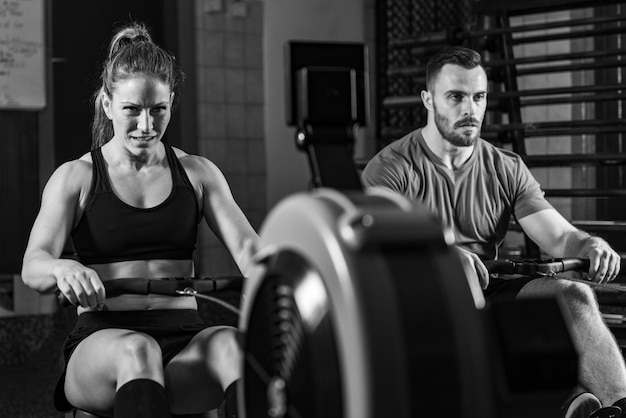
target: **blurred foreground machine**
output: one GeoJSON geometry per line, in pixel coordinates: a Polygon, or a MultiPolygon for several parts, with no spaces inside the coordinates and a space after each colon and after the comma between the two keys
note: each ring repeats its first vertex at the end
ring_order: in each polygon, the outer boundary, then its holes
{"type": "Polygon", "coordinates": [[[482,292],[471,289],[454,251],[437,222],[424,210],[399,197],[382,192],[348,193],[323,188],[286,198],[272,210],[261,230],[262,268],[246,281],[240,323],[244,336],[245,361],[240,400],[240,415],[249,418],[276,417],[304,418],[457,417],[493,418],[512,417],[557,417],[561,404],[576,385],[577,358],[556,300],[541,300],[483,307],[482,292]]]}

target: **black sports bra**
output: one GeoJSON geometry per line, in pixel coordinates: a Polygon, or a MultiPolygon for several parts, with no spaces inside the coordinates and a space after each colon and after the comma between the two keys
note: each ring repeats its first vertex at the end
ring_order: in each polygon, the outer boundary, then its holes
{"type": "Polygon", "coordinates": [[[101,264],[132,260],[165,259],[191,259],[196,245],[198,225],[201,219],[196,196],[188,177],[171,147],[164,144],[172,178],[172,189],[168,199],[153,208],[137,208],[129,205],[119,199],[112,189],[105,161],[100,147],[91,152],[93,163],[93,176],[89,200],[81,219],[72,232],[73,244],[79,260],[85,264],[101,264]]]}

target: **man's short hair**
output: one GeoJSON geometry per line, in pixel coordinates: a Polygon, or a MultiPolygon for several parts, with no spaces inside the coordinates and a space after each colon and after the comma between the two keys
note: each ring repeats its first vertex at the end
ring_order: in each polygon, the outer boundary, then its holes
{"type": "Polygon", "coordinates": [[[482,66],[481,55],[474,50],[465,47],[457,46],[451,46],[443,49],[430,58],[426,66],[426,89],[431,90],[433,81],[441,70],[446,64],[452,64],[460,66],[469,70],[477,67],[482,66]]]}

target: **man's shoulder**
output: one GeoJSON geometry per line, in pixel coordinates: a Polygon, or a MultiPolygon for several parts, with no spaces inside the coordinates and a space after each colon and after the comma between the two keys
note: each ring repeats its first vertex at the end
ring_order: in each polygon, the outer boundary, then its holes
{"type": "Polygon", "coordinates": [[[490,142],[481,138],[477,143],[480,147],[483,155],[488,155],[494,160],[498,160],[511,163],[513,164],[517,164],[523,161],[522,157],[514,151],[510,150],[497,146],[490,142]]]}
{"type": "Polygon", "coordinates": [[[404,159],[410,154],[414,153],[419,148],[418,144],[419,140],[420,130],[416,130],[411,132],[400,138],[395,140],[388,144],[378,152],[375,158],[398,159],[404,159]]]}

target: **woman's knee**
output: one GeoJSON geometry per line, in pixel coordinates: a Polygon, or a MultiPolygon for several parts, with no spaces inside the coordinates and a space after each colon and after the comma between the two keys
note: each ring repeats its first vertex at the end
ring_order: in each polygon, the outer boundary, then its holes
{"type": "Polygon", "coordinates": [[[207,361],[213,365],[223,365],[227,367],[238,367],[241,360],[241,350],[239,342],[240,332],[236,328],[228,327],[222,327],[212,331],[204,341],[203,348],[207,361]]]}
{"type": "Polygon", "coordinates": [[[149,378],[158,382],[163,382],[161,351],[155,340],[147,335],[130,331],[114,330],[109,329],[94,333],[80,344],[70,358],[67,369],[64,388],[68,400],[77,407],[101,411],[105,411],[112,408],[116,389],[128,381],[139,378],[149,378]]]}
{"type": "Polygon", "coordinates": [[[136,372],[144,372],[162,364],[162,354],[159,344],[151,337],[145,334],[134,332],[129,332],[120,336],[117,342],[117,348],[116,350],[120,366],[125,370],[133,369],[136,372]]]}

